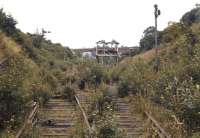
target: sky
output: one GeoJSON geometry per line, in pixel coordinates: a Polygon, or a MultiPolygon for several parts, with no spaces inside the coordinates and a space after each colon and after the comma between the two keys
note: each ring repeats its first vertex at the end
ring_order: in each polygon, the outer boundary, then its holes
{"type": "Polygon", "coordinates": [[[158,19],[158,29],[162,30],[167,26],[169,21],[179,21],[183,14],[188,11],[195,7],[199,0],[0,0],[0,6],[4,8],[7,13],[12,15],[17,21],[18,23],[17,27],[21,29],[24,33],[25,32],[35,33],[37,29],[41,30],[43,28],[47,30],[52,32],[45,37],[51,40],[56,43],[60,43],[64,46],[67,46],[71,48],[83,48],[94,47],[97,41],[101,40],[112,41],[113,39],[118,41],[121,45],[128,46],[138,46],[144,30],[148,27],[154,25],[154,9],[153,5],[156,3],[161,11],[161,14],[158,19]]]}

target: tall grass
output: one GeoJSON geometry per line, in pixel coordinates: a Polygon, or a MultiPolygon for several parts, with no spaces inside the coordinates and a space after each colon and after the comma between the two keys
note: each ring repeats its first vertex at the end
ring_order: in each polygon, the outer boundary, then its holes
{"type": "MultiPolygon", "coordinates": [[[[145,120],[147,119],[144,113],[145,112],[147,112],[151,114],[159,123],[163,129],[167,132],[173,136],[171,137],[178,138],[182,138],[186,137],[186,133],[183,125],[177,124],[177,123],[174,118],[175,116],[173,112],[168,110],[161,106],[157,105],[154,103],[153,103],[148,99],[141,96],[134,96],[131,98],[131,102],[132,108],[134,108],[137,113],[143,114],[144,121],[145,120]]],[[[149,132],[149,129],[147,129],[148,128],[151,128],[151,125],[148,121],[146,125],[146,132],[146,133],[150,133],[155,134],[155,132],[149,132]]]]}

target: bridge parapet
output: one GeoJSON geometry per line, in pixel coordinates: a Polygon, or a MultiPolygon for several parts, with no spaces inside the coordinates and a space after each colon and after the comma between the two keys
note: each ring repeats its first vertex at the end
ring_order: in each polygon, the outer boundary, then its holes
{"type": "MultiPolygon", "coordinates": [[[[125,53],[132,52],[139,49],[139,47],[118,47],[118,50],[119,54],[124,54],[125,53]]],[[[82,53],[80,54],[87,52],[96,52],[96,48],[83,48],[79,49],[72,49],[72,51],[82,53]]],[[[102,50],[102,48],[99,48],[99,50],[102,50]]],[[[113,49],[112,47],[111,49],[113,49]]]]}
{"type": "MultiPolygon", "coordinates": [[[[84,56],[85,55],[89,55],[89,57],[96,58],[98,62],[103,64],[108,60],[112,60],[112,64],[113,63],[115,63],[119,61],[119,58],[124,56],[131,55],[132,52],[137,51],[138,51],[139,47],[118,47],[118,46],[117,42],[115,46],[111,45],[113,46],[111,46],[106,43],[105,43],[101,45],[100,46],[99,42],[95,48],[88,48],[74,49],[72,50],[76,53],[79,53],[84,56]]],[[[107,63],[110,64],[111,62],[107,63]]]]}

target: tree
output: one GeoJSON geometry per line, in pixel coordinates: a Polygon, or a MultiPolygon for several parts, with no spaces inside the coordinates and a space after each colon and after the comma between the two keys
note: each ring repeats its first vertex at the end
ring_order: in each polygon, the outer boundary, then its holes
{"type": "Polygon", "coordinates": [[[181,22],[185,23],[184,24],[188,26],[192,25],[192,23],[195,23],[200,22],[200,8],[195,8],[183,15],[182,19],[181,17],[181,22]]]}
{"type": "Polygon", "coordinates": [[[5,33],[6,31],[6,34],[10,36],[11,35],[16,31],[16,27],[15,27],[17,23],[13,18],[11,15],[6,15],[3,11],[3,9],[0,9],[0,27],[5,33]]]}
{"type": "Polygon", "coordinates": [[[8,36],[12,36],[17,42],[22,43],[23,41],[23,40],[20,34],[20,29],[19,31],[16,27],[17,22],[11,15],[7,15],[3,10],[4,9],[0,9],[0,30],[1,30],[8,36]]]}
{"type": "MultiPolygon", "coordinates": [[[[155,43],[155,35],[154,37],[155,33],[155,27],[151,26],[149,27],[148,28],[144,30],[143,35],[143,37],[140,41],[140,50],[141,52],[149,50],[153,48],[155,43]]],[[[160,32],[158,32],[158,45],[160,42],[160,32]]]]}

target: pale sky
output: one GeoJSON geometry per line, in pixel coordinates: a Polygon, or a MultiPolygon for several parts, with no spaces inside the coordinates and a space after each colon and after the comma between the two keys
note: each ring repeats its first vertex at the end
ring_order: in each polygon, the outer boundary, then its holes
{"type": "Polygon", "coordinates": [[[47,38],[57,43],[58,42],[64,46],[68,46],[71,48],[94,47],[97,41],[102,40],[110,41],[114,39],[126,46],[137,46],[145,28],[154,25],[154,9],[153,5],[157,3],[159,8],[161,11],[161,15],[158,21],[159,22],[158,29],[160,30],[164,29],[167,25],[169,21],[179,21],[183,14],[188,11],[195,7],[195,4],[198,3],[198,0],[0,0],[0,6],[4,8],[5,11],[13,16],[18,22],[17,28],[18,27],[24,32],[28,32],[32,33],[36,32],[37,27],[39,29],[43,28],[52,32],[52,33],[47,35],[47,38]]]}

